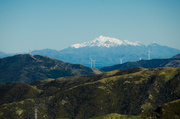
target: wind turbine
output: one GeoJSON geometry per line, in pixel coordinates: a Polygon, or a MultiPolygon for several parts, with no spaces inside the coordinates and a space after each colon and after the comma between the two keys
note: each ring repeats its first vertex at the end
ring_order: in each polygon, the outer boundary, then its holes
{"type": "Polygon", "coordinates": [[[29,55],[31,55],[31,50],[29,50],[29,55]]]}
{"type": "Polygon", "coordinates": [[[38,117],[37,113],[37,109],[35,107],[35,119],[37,119],[37,115],[38,117]]]}
{"type": "Polygon", "coordinates": [[[122,64],[122,59],[125,57],[119,58],[120,60],[120,64],[122,64]]]}
{"type": "Polygon", "coordinates": [[[93,61],[91,57],[90,57],[91,69],[92,67],[93,61]]]}
{"type": "Polygon", "coordinates": [[[93,60],[94,66],[95,69],[95,60],[93,60]]]}
{"type": "Polygon", "coordinates": [[[91,56],[90,59],[91,63],[90,61],[91,65],[91,67],[94,67],[95,69],[95,60],[92,60],[91,56]]]}
{"type": "Polygon", "coordinates": [[[150,50],[148,50],[148,60],[150,60],[150,50]]]}

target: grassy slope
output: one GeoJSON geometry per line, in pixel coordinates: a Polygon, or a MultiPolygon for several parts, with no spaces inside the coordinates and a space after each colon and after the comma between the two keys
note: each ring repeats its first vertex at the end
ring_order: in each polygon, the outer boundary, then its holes
{"type": "Polygon", "coordinates": [[[112,114],[108,114],[103,116],[91,118],[89,119],[140,119],[140,116],[124,115],[123,115],[115,113],[110,113],[112,114]]]}
{"type": "MultiPolygon", "coordinates": [[[[156,109],[160,105],[177,99],[180,95],[179,86],[180,68],[167,67],[169,68],[144,69],[142,68],[135,68],[123,70],[117,70],[109,72],[103,74],[86,76],[63,77],[55,80],[51,79],[43,81],[36,81],[32,83],[30,87],[36,90],[35,98],[29,99],[28,96],[25,100],[20,99],[15,101],[7,102],[9,104],[4,104],[0,106],[0,118],[6,118],[9,113],[11,114],[10,117],[27,118],[33,116],[34,112],[34,106],[36,106],[38,110],[38,114],[40,117],[57,118],[70,118],[81,119],[93,117],[101,117],[101,116],[114,113],[121,114],[121,116],[132,115],[139,115],[143,113],[147,112],[152,109],[156,109]]],[[[7,93],[9,97],[12,95],[7,93]]],[[[7,101],[10,98],[6,98],[7,101]]],[[[29,93],[25,94],[28,95],[29,93]]]]}

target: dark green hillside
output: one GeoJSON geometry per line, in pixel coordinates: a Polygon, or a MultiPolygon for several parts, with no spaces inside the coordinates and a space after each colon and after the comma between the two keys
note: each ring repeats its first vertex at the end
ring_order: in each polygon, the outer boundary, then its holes
{"type": "Polygon", "coordinates": [[[105,67],[101,69],[102,71],[106,72],[115,70],[120,69],[126,69],[135,67],[150,68],[166,67],[180,67],[180,54],[177,55],[171,58],[167,59],[158,59],[146,60],[142,60],[134,62],[129,62],[125,63],[112,66],[105,67]]]}
{"type": "Polygon", "coordinates": [[[118,117],[139,118],[141,114],[146,115],[149,111],[156,110],[159,106],[172,101],[176,100],[180,98],[180,92],[179,88],[180,84],[180,67],[168,67],[166,68],[145,69],[143,68],[134,68],[122,70],[117,70],[97,75],[63,77],[56,79],[41,80],[33,82],[30,84],[26,84],[29,89],[31,93],[28,92],[20,97],[19,99],[18,95],[19,91],[13,92],[14,93],[8,91],[7,86],[10,86],[14,84],[8,84],[3,87],[1,86],[0,90],[6,90],[5,95],[9,96],[4,96],[4,100],[7,100],[11,98],[15,98],[17,100],[11,100],[7,102],[3,100],[0,107],[0,118],[17,118],[21,119],[34,117],[34,109],[36,108],[38,111],[38,117],[44,119],[48,118],[49,119],[67,118],[72,119],[83,119],[103,117],[112,117],[114,114],[118,117]],[[31,98],[27,97],[32,94],[31,98]]]}
{"type": "Polygon", "coordinates": [[[38,90],[37,90],[33,87],[27,84],[21,83],[15,83],[13,84],[1,85],[0,88],[0,105],[6,103],[8,103],[20,101],[25,99],[29,99],[37,97],[38,93],[39,94],[38,90]]]}
{"type": "Polygon", "coordinates": [[[140,116],[143,118],[148,118],[163,119],[172,119],[170,118],[175,119],[179,119],[180,117],[180,99],[170,102],[166,103],[162,105],[157,108],[155,109],[157,110],[152,110],[144,113],[140,116]]]}
{"type": "Polygon", "coordinates": [[[89,68],[79,64],[75,64],[65,63],[59,60],[53,59],[51,58],[38,55],[35,55],[35,56],[27,54],[28,55],[18,55],[11,57],[0,59],[0,83],[7,83],[20,82],[29,83],[36,80],[44,80],[50,78],[55,78],[67,76],[84,75],[89,75],[96,74],[93,69],[89,68]]]}

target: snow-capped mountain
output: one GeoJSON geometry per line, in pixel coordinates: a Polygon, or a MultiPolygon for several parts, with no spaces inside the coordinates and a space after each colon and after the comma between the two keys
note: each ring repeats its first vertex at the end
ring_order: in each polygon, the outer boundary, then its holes
{"type": "Polygon", "coordinates": [[[64,61],[65,62],[82,64],[86,66],[91,66],[100,68],[101,67],[114,65],[116,64],[134,61],[138,61],[140,59],[148,60],[148,50],[150,50],[150,59],[154,59],[169,58],[180,53],[180,50],[173,48],[172,48],[165,46],[160,45],[156,43],[153,43],[149,45],[144,45],[138,42],[132,42],[125,40],[119,40],[115,38],[101,36],[99,37],[94,39],[94,40],[80,44],[76,44],[72,45],[69,47],[60,51],[50,49],[38,50],[30,52],[34,55],[41,55],[46,56],[64,61]]]}
{"type": "Polygon", "coordinates": [[[72,48],[76,48],[89,47],[87,46],[93,47],[91,46],[105,47],[109,48],[110,47],[114,47],[124,45],[129,45],[138,46],[142,45],[138,42],[130,42],[126,40],[122,41],[118,39],[109,37],[99,36],[99,37],[94,39],[93,41],[85,42],[81,44],[75,44],[71,45],[72,48]]]}
{"type": "Polygon", "coordinates": [[[150,59],[155,59],[155,58],[159,59],[164,58],[169,58],[179,53],[180,53],[180,50],[160,45],[156,43],[153,43],[149,45],[144,45],[138,42],[132,42],[125,40],[120,40],[116,38],[106,37],[102,36],[98,36],[100,37],[94,39],[94,40],[80,44],[74,44],[69,47],[65,49],[60,51],[60,55],[58,56],[58,60],[59,59],[66,62],[75,63],[79,63],[84,65],[89,66],[99,67],[108,66],[121,63],[134,61],[138,61],[139,59],[143,59],[148,60],[148,53],[150,49],[150,59]],[[93,61],[95,61],[95,65],[93,64],[92,66],[93,61]]]}

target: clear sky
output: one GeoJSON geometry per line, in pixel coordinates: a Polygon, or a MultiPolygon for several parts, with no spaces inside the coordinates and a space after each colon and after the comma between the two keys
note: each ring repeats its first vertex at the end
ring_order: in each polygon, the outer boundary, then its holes
{"type": "Polygon", "coordinates": [[[0,0],[0,51],[8,53],[15,53],[28,52],[29,49],[34,50],[38,50],[48,48],[52,49],[61,50],[73,44],[77,43],[81,43],[85,42],[90,41],[101,35],[109,37],[113,37],[122,40],[127,40],[133,42],[138,41],[146,45],[151,43],[155,41],[156,43],[180,49],[180,0],[0,0]]]}

